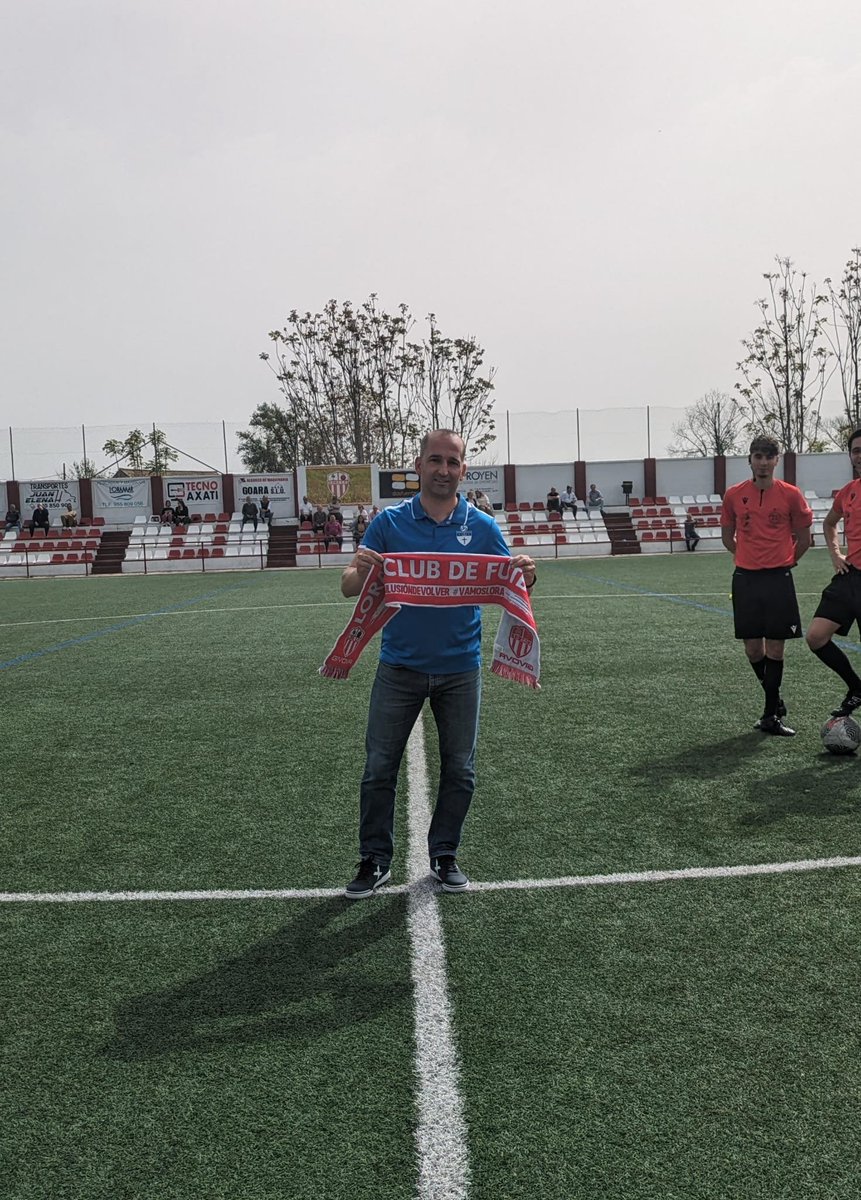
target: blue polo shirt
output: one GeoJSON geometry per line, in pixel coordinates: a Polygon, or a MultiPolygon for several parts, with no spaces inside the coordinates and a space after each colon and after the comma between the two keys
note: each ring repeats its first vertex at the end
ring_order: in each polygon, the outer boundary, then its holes
{"type": "MultiPolygon", "coordinates": [[[[481,619],[479,606],[466,605],[449,607],[403,606],[383,629],[380,657],[383,662],[429,674],[453,674],[473,670],[481,666],[481,619]]],[[[426,514],[417,495],[411,499],[385,509],[371,522],[363,539],[363,546],[381,554],[417,552],[444,554],[478,554],[511,556],[495,519],[472,506],[461,495],[451,515],[443,522],[436,522],[426,514]]]]}

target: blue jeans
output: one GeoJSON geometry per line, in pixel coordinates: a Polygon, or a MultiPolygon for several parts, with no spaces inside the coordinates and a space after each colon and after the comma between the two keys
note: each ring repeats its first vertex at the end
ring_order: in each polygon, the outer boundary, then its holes
{"type": "Polygon", "coordinates": [[[475,786],[475,760],[481,693],[480,669],[454,674],[430,675],[380,662],[371,694],[366,739],[367,762],[361,785],[360,854],[387,868],[392,860],[395,798],[400,764],[410,735],[426,699],[430,701],[439,736],[440,778],[436,805],[427,838],[430,857],[456,853],[475,786]]]}

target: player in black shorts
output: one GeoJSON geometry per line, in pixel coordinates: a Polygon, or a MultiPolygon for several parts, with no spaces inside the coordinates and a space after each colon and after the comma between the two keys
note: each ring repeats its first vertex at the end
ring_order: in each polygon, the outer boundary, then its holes
{"type": "Polygon", "coordinates": [[[856,620],[861,628],[861,428],[850,435],[848,445],[854,478],[838,492],[823,523],[824,538],[836,573],[825,589],[807,633],[807,642],[813,653],[843,680],[849,690],[833,716],[848,715],[861,705],[861,677],[855,672],[848,657],[832,640],[835,633],[845,636],[856,620]],[[841,552],[838,536],[838,525],[843,520],[847,554],[841,552]]]}
{"type": "Polygon", "coordinates": [[[796,732],[782,721],[787,712],[781,696],[785,640],[801,637],[801,623],[791,570],[809,546],[812,513],[799,489],[773,476],[779,459],[779,446],[771,436],[759,436],[751,442],[749,458],[753,478],[729,488],[725,493],[721,519],[723,544],[735,557],[732,593],[736,638],[743,641],[746,655],[765,693],[764,712],[755,727],[764,733],[787,738],[796,732]]]}

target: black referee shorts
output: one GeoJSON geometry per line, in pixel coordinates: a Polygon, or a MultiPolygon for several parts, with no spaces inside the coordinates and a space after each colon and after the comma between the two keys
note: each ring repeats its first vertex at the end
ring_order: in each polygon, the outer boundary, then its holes
{"type": "Polygon", "coordinates": [[[861,629],[861,571],[851,566],[847,574],[836,574],[823,591],[820,601],[813,618],[821,617],[838,624],[841,637],[847,635],[854,621],[858,621],[861,629]]]}
{"type": "Polygon", "coordinates": [[[801,622],[791,570],[787,568],[775,568],[756,570],[736,568],[732,578],[732,593],[735,633],[737,640],[761,638],[784,641],[802,636],[801,622]]]}

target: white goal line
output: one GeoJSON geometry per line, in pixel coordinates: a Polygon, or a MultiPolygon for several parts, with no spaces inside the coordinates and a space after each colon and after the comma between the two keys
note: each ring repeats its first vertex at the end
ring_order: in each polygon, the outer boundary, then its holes
{"type": "MultiPolygon", "coordinates": [[[[472,881],[468,893],[499,891],[529,890],[657,883],[675,881],[721,879],[807,872],[861,866],[861,856],[836,856],[826,858],[789,861],[785,862],[595,874],[534,879],[530,878],[500,881],[472,881]]],[[[333,888],[280,889],[147,890],[121,891],[41,892],[0,892],[0,903],[28,903],[59,904],[101,902],[155,902],[277,900],[283,901],[323,899],[343,896],[343,887],[333,888]]],[[[427,878],[411,883],[382,888],[377,896],[405,895],[427,886],[427,878]]]]}

